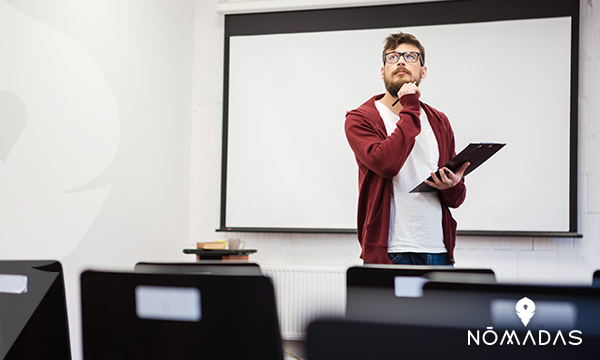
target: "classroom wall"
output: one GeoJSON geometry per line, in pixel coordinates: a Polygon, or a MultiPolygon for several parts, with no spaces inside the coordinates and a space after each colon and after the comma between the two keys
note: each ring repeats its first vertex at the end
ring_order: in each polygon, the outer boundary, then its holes
{"type": "MultiPolygon", "coordinates": [[[[352,4],[354,0],[307,1],[277,0],[220,2],[216,0],[89,0],[84,2],[73,0],[0,0],[0,237],[0,259],[59,259],[64,266],[74,359],[80,359],[79,274],[87,268],[131,270],[137,261],[190,261],[180,250],[197,242],[239,237],[247,242],[246,247],[259,250],[250,259],[264,265],[331,267],[342,268],[361,263],[355,235],[242,234],[219,233],[220,193],[223,60],[223,15],[216,11],[234,7],[293,7],[301,3],[316,6],[352,4]]],[[[600,267],[600,186],[600,29],[599,0],[581,0],[579,191],[581,239],[485,238],[458,238],[457,266],[493,267],[502,281],[534,282],[589,283],[592,270],[600,267]]]]}
{"type": "Polygon", "coordinates": [[[79,274],[86,269],[115,269],[132,270],[137,261],[186,261],[194,258],[181,252],[189,240],[190,173],[193,22],[193,0],[52,0],[48,1],[0,0],[0,167],[0,259],[57,259],[63,263],[73,352],[73,359],[81,359],[79,274]]]}
{"type": "MultiPolygon", "coordinates": [[[[231,237],[241,238],[247,242],[247,247],[259,250],[251,259],[264,265],[274,265],[326,267],[344,267],[362,263],[358,258],[360,252],[355,235],[258,234],[248,233],[220,233],[214,231],[219,227],[220,209],[221,133],[223,51],[223,15],[219,13],[241,13],[245,11],[301,9],[319,6],[353,4],[383,4],[391,1],[375,1],[331,0],[327,2],[305,2],[289,0],[227,1],[204,0],[195,2],[194,97],[192,156],[191,240],[196,241],[222,240],[231,237]]],[[[584,238],[544,238],[458,237],[456,253],[457,267],[485,267],[494,269],[500,281],[528,283],[559,283],[590,284],[593,270],[600,267],[600,232],[598,218],[600,214],[600,135],[600,20],[598,0],[581,0],[580,84],[579,113],[579,231],[584,238]]],[[[535,181],[551,181],[551,168],[547,174],[541,174],[540,179],[522,179],[535,185],[535,181]]],[[[518,176],[507,169],[506,176],[518,176]]],[[[558,54],[549,54],[549,61],[558,54]]],[[[509,68],[520,64],[508,64],[509,68]]],[[[282,83],[282,88],[291,84],[282,83]]]]}

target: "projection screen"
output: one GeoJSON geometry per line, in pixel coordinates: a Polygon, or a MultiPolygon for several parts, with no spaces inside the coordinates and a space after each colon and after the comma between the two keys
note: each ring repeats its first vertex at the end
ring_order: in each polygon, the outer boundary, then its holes
{"type": "Polygon", "coordinates": [[[457,152],[472,142],[499,142],[508,144],[484,165],[466,177],[467,199],[461,207],[452,211],[458,223],[459,235],[577,236],[577,67],[578,37],[578,1],[481,1],[454,1],[386,6],[225,16],[226,28],[222,201],[221,231],[334,232],[355,232],[358,185],[357,165],[344,133],[345,113],[385,90],[380,76],[382,47],[385,36],[398,31],[411,33],[419,38],[426,50],[427,78],[421,83],[422,101],[446,113],[453,127],[457,152]]]}

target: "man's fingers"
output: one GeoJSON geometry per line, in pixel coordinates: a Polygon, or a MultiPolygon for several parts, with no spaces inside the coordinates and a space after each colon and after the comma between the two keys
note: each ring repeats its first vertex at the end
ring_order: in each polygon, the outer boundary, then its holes
{"type": "Polygon", "coordinates": [[[440,169],[440,177],[442,180],[446,180],[450,174],[451,173],[450,170],[444,167],[445,168],[440,169]]]}
{"type": "Polygon", "coordinates": [[[470,162],[465,162],[459,169],[456,173],[458,175],[463,176],[463,174],[466,170],[470,164],[470,162]]]}
{"type": "Polygon", "coordinates": [[[411,94],[415,93],[419,95],[420,97],[420,90],[418,86],[417,87],[416,82],[412,82],[410,83],[405,83],[403,84],[398,92],[398,97],[400,97],[407,94],[411,94]]]}

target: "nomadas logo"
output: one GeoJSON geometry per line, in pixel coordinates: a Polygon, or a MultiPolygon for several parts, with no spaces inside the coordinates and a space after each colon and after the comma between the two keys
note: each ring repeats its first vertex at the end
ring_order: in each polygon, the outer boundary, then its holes
{"type": "MultiPolygon", "coordinates": [[[[524,336],[520,329],[521,339],[515,330],[504,330],[504,333],[498,333],[491,327],[487,327],[485,332],[477,329],[475,333],[468,329],[468,345],[478,345],[482,344],[487,345],[524,345],[528,344],[537,345],[582,345],[582,339],[581,337],[582,333],[580,330],[572,330],[564,334],[559,328],[554,335],[550,331],[539,329],[535,337],[535,331],[527,330],[524,336]]],[[[536,312],[536,305],[531,299],[524,297],[517,302],[515,306],[516,314],[526,328],[536,312]]]]}

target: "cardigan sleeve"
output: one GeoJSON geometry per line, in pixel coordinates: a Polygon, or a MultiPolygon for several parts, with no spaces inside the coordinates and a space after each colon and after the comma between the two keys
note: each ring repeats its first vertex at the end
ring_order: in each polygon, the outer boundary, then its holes
{"type": "Polygon", "coordinates": [[[458,208],[464,201],[466,197],[466,187],[464,183],[464,176],[459,183],[455,186],[451,188],[444,190],[439,191],[440,196],[439,197],[442,204],[450,208],[458,208]]]}
{"type": "Polygon", "coordinates": [[[375,120],[380,118],[376,108],[372,111],[357,109],[346,114],[345,131],[347,139],[358,161],[377,174],[385,178],[392,178],[397,175],[412,150],[415,142],[415,138],[420,132],[419,100],[416,94],[401,96],[402,110],[394,131],[390,136],[386,136],[386,131],[378,126],[375,120]]]}

